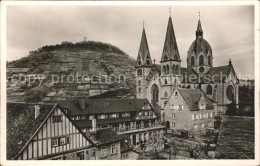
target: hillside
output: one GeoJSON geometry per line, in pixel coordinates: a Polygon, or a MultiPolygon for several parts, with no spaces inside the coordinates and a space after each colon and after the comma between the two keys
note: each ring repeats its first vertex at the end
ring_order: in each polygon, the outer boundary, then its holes
{"type": "Polygon", "coordinates": [[[98,96],[100,98],[104,97],[108,98],[118,97],[118,93],[122,97],[134,97],[135,89],[135,84],[134,77],[135,67],[134,69],[135,60],[131,59],[128,55],[118,48],[112,45],[99,42],[87,41],[89,42],[70,43],[72,42],[63,42],[60,44],[42,47],[35,51],[31,51],[28,56],[15,61],[9,62],[7,64],[7,100],[10,102],[37,102],[41,101],[48,102],[54,102],[59,100],[98,96]],[[125,83],[122,81],[124,76],[125,83]],[[20,74],[19,77],[14,74],[20,74]]]}

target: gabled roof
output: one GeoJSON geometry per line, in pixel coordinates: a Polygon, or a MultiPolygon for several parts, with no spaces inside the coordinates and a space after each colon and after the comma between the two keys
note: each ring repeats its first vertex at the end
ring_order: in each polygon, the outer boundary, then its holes
{"type": "Polygon", "coordinates": [[[54,104],[46,105],[40,105],[40,108],[41,107],[39,116],[35,119],[34,105],[21,103],[7,103],[7,159],[12,159],[18,154],[31,138],[34,134],[51,112],[55,106],[54,104]]]}
{"type": "Polygon", "coordinates": [[[125,135],[121,134],[122,135],[117,134],[117,132],[110,128],[102,128],[104,129],[99,129],[94,132],[90,132],[91,137],[90,137],[95,143],[98,146],[106,144],[115,142],[123,140],[125,137],[125,135]]]}
{"type": "Polygon", "coordinates": [[[205,99],[206,103],[206,109],[212,109],[214,108],[212,103],[211,102],[203,92],[199,89],[178,89],[178,90],[186,103],[190,109],[192,111],[197,110],[199,109],[199,105],[198,105],[201,97],[202,95],[205,99]]]}
{"type": "Polygon", "coordinates": [[[137,59],[137,67],[138,65],[139,67],[138,62],[140,58],[142,64],[140,65],[150,66],[152,65],[152,61],[150,55],[148,44],[146,36],[145,29],[143,28],[142,36],[140,45],[137,59]],[[148,65],[146,64],[146,60],[149,60],[150,64],[148,65]]]}
{"type": "Polygon", "coordinates": [[[173,18],[169,17],[168,25],[166,34],[164,46],[161,60],[162,62],[164,61],[164,57],[167,56],[168,60],[173,60],[180,61],[180,57],[178,49],[177,42],[175,36],[172,20],[172,19],[173,18]]]}
{"type": "Polygon", "coordinates": [[[144,105],[144,103],[149,102],[145,99],[88,99],[83,101],[85,101],[85,109],[81,109],[81,108],[78,101],[66,100],[60,101],[59,100],[58,105],[63,108],[69,109],[69,115],[77,115],[96,114],[110,113],[129,112],[135,112],[141,110],[144,105]]]}

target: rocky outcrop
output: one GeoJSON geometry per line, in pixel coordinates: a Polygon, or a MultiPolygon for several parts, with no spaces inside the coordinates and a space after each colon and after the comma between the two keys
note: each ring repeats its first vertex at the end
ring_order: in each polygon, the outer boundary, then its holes
{"type": "Polygon", "coordinates": [[[63,44],[55,46],[46,46],[36,51],[32,51],[29,56],[7,64],[7,97],[8,101],[37,102],[41,101],[48,102],[52,102],[65,99],[84,98],[91,96],[103,97],[110,98],[115,97],[117,93],[110,93],[119,91],[124,93],[119,95],[124,96],[133,97],[135,94],[134,67],[135,61],[119,49],[114,46],[108,44],[91,42],[86,42],[82,43],[78,43],[67,46],[63,44]]]}

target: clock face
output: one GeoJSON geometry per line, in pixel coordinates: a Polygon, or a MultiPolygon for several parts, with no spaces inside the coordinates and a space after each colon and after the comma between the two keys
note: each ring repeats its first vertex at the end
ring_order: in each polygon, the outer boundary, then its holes
{"type": "Polygon", "coordinates": [[[202,74],[204,71],[204,67],[200,67],[199,70],[202,74]]]}

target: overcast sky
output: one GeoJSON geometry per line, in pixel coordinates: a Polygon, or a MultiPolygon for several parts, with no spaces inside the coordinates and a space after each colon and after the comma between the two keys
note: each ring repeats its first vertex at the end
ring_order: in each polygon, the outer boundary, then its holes
{"type": "MultiPolygon", "coordinates": [[[[145,26],[148,43],[152,59],[160,60],[166,32],[167,24],[169,16],[169,6],[106,6],[9,6],[7,9],[7,60],[13,60],[28,55],[28,51],[35,50],[42,46],[56,44],[65,41],[77,42],[82,41],[84,36],[89,40],[110,43],[118,47],[136,59],[140,43],[142,30],[142,22],[145,21],[145,26]]],[[[214,60],[212,65],[216,66],[227,65],[230,58],[231,58],[237,74],[240,73],[254,76],[254,10],[253,6],[172,6],[172,19],[178,46],[182,61],[182,66],[186,68],[186,62],[187,52],[191,44],[195,39],[195,33],[198,21],[198,12],[200,9],[202,26],[204,33],[204,37],[212,47],[214,60]]]]}

